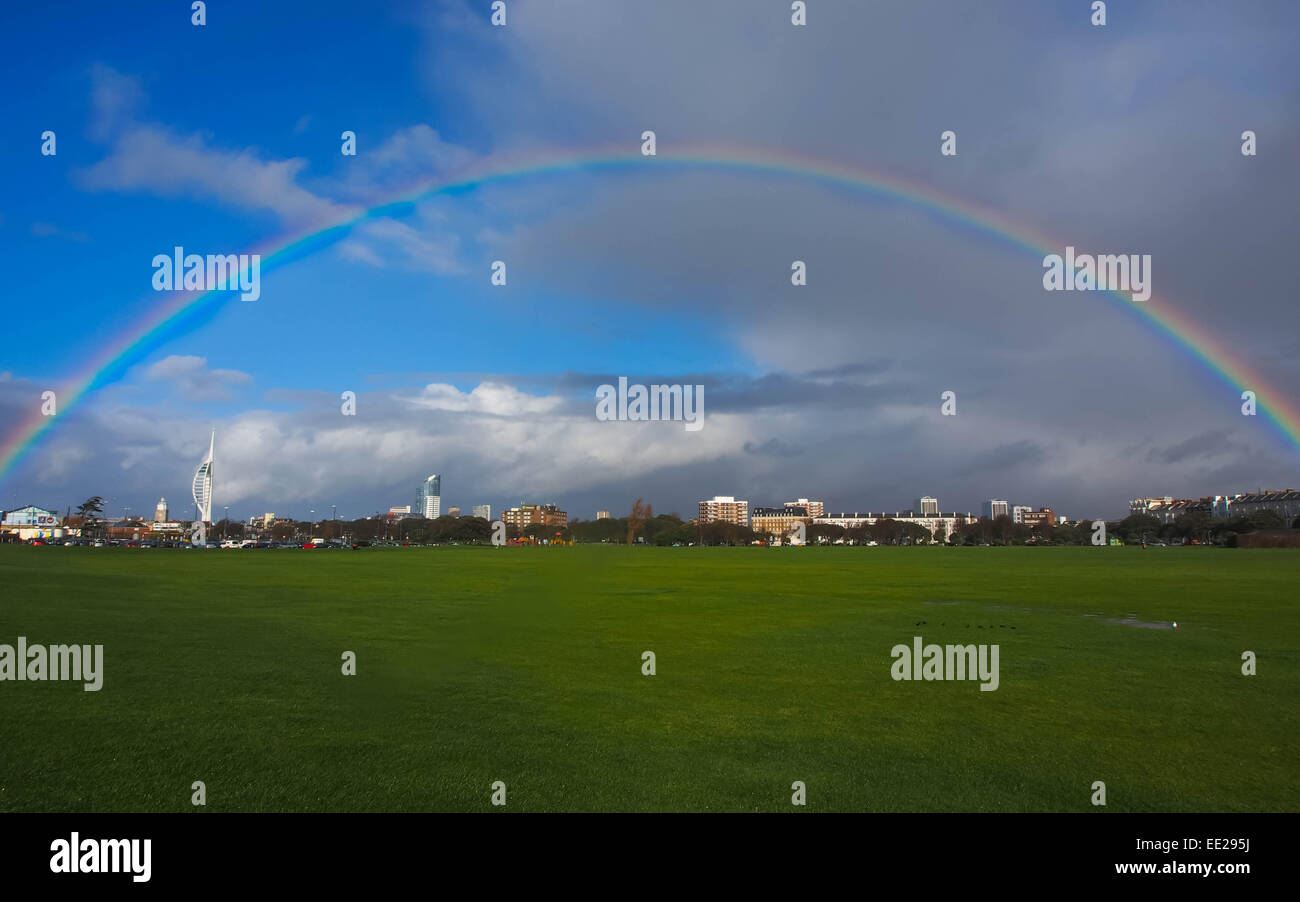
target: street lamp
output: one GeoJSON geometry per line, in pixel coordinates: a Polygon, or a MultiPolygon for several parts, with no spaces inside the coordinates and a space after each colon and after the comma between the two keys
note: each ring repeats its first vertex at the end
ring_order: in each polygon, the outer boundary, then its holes
{"type": "Polygon", "coordinates": [[[223,533],[223,540],[227,538],[228,527],[229,523],[229,506],[224,506],[223,533]]]}
{"type": "Polygon", "coordinates": [[[312,534],[314,534],[314,525],[315,527],[314,518],[315,513],[314,508],[310,510],[311,519],[309,531],[309,535],[306,537],[309,542],[312,537],[312,534]]]}

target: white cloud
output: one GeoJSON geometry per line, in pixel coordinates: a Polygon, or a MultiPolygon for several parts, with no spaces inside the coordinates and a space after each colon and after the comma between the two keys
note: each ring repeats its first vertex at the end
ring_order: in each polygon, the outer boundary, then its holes
{"type": "Polygon", "coordinates": [[[383,265],[383,259],[373,246],[377,245],[396,251],[410,268],[445,275],[459,275],[466,271],[456,256],[460,246],[459,236],[449,231],[430,229],[423,230],[393,219],[381,218],[368,221],[359,226],[353,234],[359,237],[349,240],[351,247],[339,250],[345,257],[374,265],[383,265]],[[360,246],[362,238],[371,242],[364,249],[360,246]]]}
{"type": "Polygon", "coordinates": [[[421,123],[398,130],[376,147],[359,151],[345,186],[349,191],[367,199],[401,188],[409,188],[464,169],[478,160],[478,155],[466,148],[444,141],[439,132],[426,124],[421,123]]]}
{"type": "Polygon", "coordinates": [[[369,245],[353,239],[349,239],[339,243],[335,250],[339,258],[353,262],[361,263],[376,267],[385,267],[385,261],[369,245]]]}
{"type": "MultiPolygon", "coordinates": [[[[406,127],[350,161],[343,179],[317,179],[313,184],[325,193],[304,186],[308,162],[305,158],[276,159],[254,148],[221,148],[203,134],[182,134],[162,124],[138,121],[135,117],[144,100],[139,81],[102,65],[92,69],[93,135],[110,143],[109,156],[74,174],[80,185],[90,191],[142,192],[170,198],[197,198],[248,212],[270,212],[288,227],[299,228],[346,220],[399,189],[422,184],[437,175],[462,169],[477,158],[473,152],[444,141],[436,130],[423,124],[406,127]],[[331,200],[327,193],[351,198],[352,203],[331,200]]],[[[441,222],[438,210],[425,203],[413,223],[387,218],[364,221],[340,251],[343,258],[378,266],[385,265],[385,246],[415,269],[455,275],[465,271],[456,258],[460,239],[441,222]]],[[[295,134],[305,130],[313,117],[305,114],[295,125],[295,134]]]]}
{"type": "Polygon", "coordinates": [[[199,135],[182,136],[160,126],[138,126],[129,128],[116,139],[109,157],[77,173],[81,184],[89,190],[143,191],[167,197],[197,197],[245,210],[272,212],[285,223],[308,224],[343,218],[348,208],[311,193],[297,184],[297,177],[307,164],[305,159],[265,160],[252,150],[227,151],[211,148],[199,135]]]}
{"type": "Polygon", "coordinates": [[[52,224],[43,222],[36,222],[30,227],[31,234],[38,237],[54,237],[81,243],[89,242],[89,236],[81,232],[64,230],[52,224]]]}
{"type": "Polygon", "coordinates": [[[252,384],[253,379],[249,374],[229,369],[209,369],[206,357],[171,355],[149,366],[144,373],[148,380],[170,383],[179,397],[189,401],[217,401],[228,400],[233,396],[231,386],[252,384]]]}
{"type": "Polygon", "coordinates": [[[91,134],[98,140],[106,140],[125,124],[132,121],[145,102],[145,93],[138,78],[126,75],[102,64],[96,64],[91,68],[92,88],[92,109],[91,134]]]}
{"type": "Polygon", "coordinates": [[[564,402],[559,396],[535,396],[520,391],[510,386],[494,382],[483,382],[467,393],[463,393],[453,386],[445,383],[432,383],[426,386],[420,394],[409,401],[412,406],[425,409],[488,414],[496,416],[515,416],[527,414],[554,414],[564,402]]]}

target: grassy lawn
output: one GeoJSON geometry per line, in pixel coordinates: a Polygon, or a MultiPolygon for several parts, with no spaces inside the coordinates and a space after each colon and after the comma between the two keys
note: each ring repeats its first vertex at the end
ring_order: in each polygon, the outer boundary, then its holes
{"type": "Polygon", "coordinates": [[[193,551],[0,546],[0,642],[103,644],[105,676],[99,693],[68,682],[0,682],[0,811],[190,811],[191,782],[206,782],[209,811],[488,811],[493,780],[507,783],[507,810],[643,810],[792,811],[791,782],[806,782],[809,810],[1300,811],[1300,551],[1181,548],[455,548],[340,551],[193,551]],[[1000,688],[983,693],[976,682],[895,682],[889,650],[918,634],[928,643],[1000,645],[1000,688]],[[1107,783],[1107,809],[1088,803],[1096,779],[1107,783]],[[1258,654],[1258,676],[1240,674],[1244,650],[1258,654]],[[356,652],[358,675],[340,674],[343,651],[356,652]],[[645,650],[657,656],[657,675],[640,673],[645,650]]]}

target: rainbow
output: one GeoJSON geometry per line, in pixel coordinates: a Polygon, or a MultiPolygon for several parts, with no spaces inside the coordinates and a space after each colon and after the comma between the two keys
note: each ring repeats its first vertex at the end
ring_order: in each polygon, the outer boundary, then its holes
{"type": "MultiPolygon", "coordinates": [[[[854,189],[877,199],[914,207],[950,225],[973,228],[1020,251],[1026,251],[1041,259],[1047,253],[1059,253],[1066,244],[998,213],[899,176],[795,155],[749,149],[697,147],[672,155],[646,157],[635,147],[490,157],[456,173],[406,187],[381,203],[347,208],[332,221],[246,251],[260,254],[263,274],[303,258],[340,239],[364,221],[393,215],[421,200],[441,194],[539,176],[586,172],[714,169],[768,176],[792,177],[841,189],[854,189]]],[[[150,295],[145,314],[108,342],[58,392],[58,416],[44,416],[33,402],[33,412],[0,439],[0,481],[5,478],[60,417],[99,387],[112,382],[172,338],[193,329],[232,297],[229,292],[193,291],[150,295]]],[[[1247,389],[1256,392],[1258,413],[1295,447],[1300,449],[1300,409],[1258,375],[1230,346],[1190,319],[1173,304],[1154,295],[1139,304],[1116,292],[1101,292],[1203,366],[1236,394],[1247,389]]]]}

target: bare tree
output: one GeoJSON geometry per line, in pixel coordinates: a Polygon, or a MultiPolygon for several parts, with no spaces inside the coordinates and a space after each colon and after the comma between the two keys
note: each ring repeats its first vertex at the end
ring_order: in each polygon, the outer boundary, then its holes
{"type": "Polygon", "coordinates": [[[631,546],[635,541],[636,537],[643,527],[646,521],[653,516],[652,505],[643,503],[643,499],[638,498],[634,504],[632,510],[627,519],[627,544],[631,546]]]}

